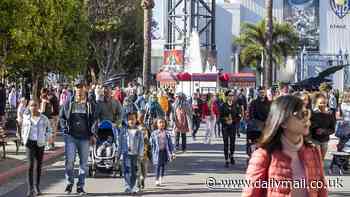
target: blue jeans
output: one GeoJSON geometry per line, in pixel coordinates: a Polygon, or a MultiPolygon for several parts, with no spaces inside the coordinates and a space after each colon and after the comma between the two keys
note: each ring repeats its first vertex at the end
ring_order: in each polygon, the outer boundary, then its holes
{"type": "Polygon", "coordinates": [[[137,163],[138,155],[129,155],[125,154],[124,156],[123,154],[123,166],[125,185],[126,189],[130,191],[134,191],[138,189],[136,187],[137,174],[137,170],[141,170],[139,169],[137,169],[137,163]]]}
{"type": "Polygon", "coordinates": [[[77,151],[78,153],[80,163],[79,174],[77,186],[83,188],[85,184],[85,180],[86,174],[88,172],[88,168],[89,146],[89,140],[87,140],[77,139],[69,135],[65,134],[64,136],[65,148],[65,173],[66,183],[70,185],[74,185],[74,166],[76,154],[77,151]]]}
{"type": "Polygon", "coordinates": [[[159,180],[160,177],[164,177],[165,172],[165,168],[168,158],[167,160],[168,155],[167,157],[167,152],[164,150],[160,150],[159,153],[159,157],[157,166],[156,164],[155,167],[156,180],[159,180]]]}

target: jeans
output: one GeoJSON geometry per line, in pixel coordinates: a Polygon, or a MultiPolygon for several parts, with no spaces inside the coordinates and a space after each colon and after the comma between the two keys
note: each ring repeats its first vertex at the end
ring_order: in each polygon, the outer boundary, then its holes
{"type": "Polygon", "coordinates": [[[179,146],[180,136],[181,134],[182,141],[181,139],[182,143],[182,150],[185,151],[186,149],[186,133],[177,132],[176,135],[176,144],[177,150],[179,146]]]}
{"type": "Polygon", "coordinates": [[[123,155],[123,166],[125,185],[127,190],[132,191],[136,191],[137,169],[138,155],[123,155]]]}
{"type": "Polygon", "coordinates": [[[138,164],[138,169],[141,169],[137,171],[139,172],[137,174],[138,178],[138,180],[139,186],[141,182],[144,182],[145,178],[146,180],[148,169],[148,162],[150,162],[146,159],[142,159],[144,160],[140,160],[138,164]]]}
{"type": "Polygon", "coordinates": [[[27,182],[29,190],[32,191],[34,188],[34,179],[33,175],[34,169],[34,163],[36,163],[36,187],[39,187],[40,183],[41,172],[42,168],[42,163],[44,152],[44,147],[38,147],[36,143],[36,141],[28,140],[27,144],[26,145],[26,155],[29,162],[29,165],[27,177],[27,182]]]}
{"type": "Polygon", "coordinates": [[[66,182],[69,186],[74,184],[74,165],[76,156],[76,152],[78,152],[80,169],[79,167],[79,175],[78,180],[77,187],[83,188],[85,184],[85,180],[86,174],[88,172],[88,168],[89,146],[89,140],[80,139],[76,139],[70,135],[66,134],[64,135],[65,149],[65,174],[66,182]]]}
{"type": "Polygon", "coordinates": [[[215,115],[214,117],[210,116],[206,116],[206,128],[207,126],[206,130],[205,139],[205,143],[210,143],[211,141],[211,139],[213,135],[214,130],[215,130],[216,119],[215,115]]]}
{"type": "Polygon", "coordinates": [[[196,137],[196,135],[200,127],[201,122],[201,118],[196,115],[193,115],[193,124],[192,128],[193,130],[192,137],[196,137]]]}
{"type": "Polygon", "coordinates": [[[156,165],[155,166],[156,180],[159,180],[160,177],[164,177],[165,171],[165,166],[167,162],[167,152],[165,150],[161,150],[160,149],[159,154],[158,164],[156,165]]]}
{"type": "Polygon", "coordinates": [[[222,131],[222,125],[220,119],[221,118],[217,118],[216,120],[215,129],[215,134],[216,138],[218,135],[220,138],[222,131]]]}
{"type": "Polygon", "coordinates": [[[228,160],[229,156],[232,158],[234,154],[235,150],[236,131],[236,124],[226,125],[228,124],[223,124],[222,132],[223,136],[224,146],[224,152],[225,160],[228,160]],[[228,149],[230,149],[230,155],[228,150],[228,149]]]}

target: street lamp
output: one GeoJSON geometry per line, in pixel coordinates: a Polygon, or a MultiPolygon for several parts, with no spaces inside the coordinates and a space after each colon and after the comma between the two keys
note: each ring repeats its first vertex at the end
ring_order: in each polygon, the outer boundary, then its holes
{"type": "Polygon", "coordinates": [[[306,48],[304,45],[303,48],[301,52],[301,67],[300,76],[301,80],[304,80],[305,76],[305,69],[304,60],[304,56],[306,53],[306,48]]]}

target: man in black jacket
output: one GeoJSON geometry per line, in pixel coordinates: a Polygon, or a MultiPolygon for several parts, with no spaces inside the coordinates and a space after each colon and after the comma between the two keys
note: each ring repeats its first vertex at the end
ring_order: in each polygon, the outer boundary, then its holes
{"type": "Polygon", "coordinates": [[[249,121],[247,131],[247,138],[250,138],[250,135],[257,135],[256,137],[257,139],[260,135],[262,131],[263,127],[268,115],[270,108],[271,102],[267,99],[266,95],[266,91],[263,86],[258,89],[259,93],[256,99],[252,100],[250,104],[249,105],[248,111],[249,117],[249,121]],[[253,124],[255,125],[250,125],[253,124]]]}
{"type": "Polygon", "coordinates": [[[87,94],[86,90],[85,83],[82,79],[79,79],[74,82],[75,88],[75,94],[71,101],[67,102],[67,104],[63,106],[60,111],[59,117],[61,129],[64,131],[65,151],[65,174],[67,185],[65,191],[68,194],[72,192],[72,188],[74,183],[74,165],[76,152],[78,152],[80,162],[79,175],[79,179],[77,185],[77,194],[87,194],[84,190],[85,180],[86,174],[88,171],[89,144],[89,140],[91,143],[95,143],[96,139],[93,134],[94,130],[95,121],[94,112],[94,105],[87,100],[87,94]]]}
{"type": "Polygon", "coordinates": [[[229,160],[228,160],[230,157],[230,162],[233,166],[235,163],[234,158],[235,146],[236,136],[236,132],[237,124],[239,124],[241,111],[239,110],[241,109],[238,103],[238,98],[235,92],[234,92],[230,90],[225,93],[226,101],[221,108],[220,113],[220,119],[222,123],[222,133],[224,144],[224,145],[225,167],[229,167],[229,160]],[[229,154],[229,150],[230,148],[230,152],[229,154]]]}

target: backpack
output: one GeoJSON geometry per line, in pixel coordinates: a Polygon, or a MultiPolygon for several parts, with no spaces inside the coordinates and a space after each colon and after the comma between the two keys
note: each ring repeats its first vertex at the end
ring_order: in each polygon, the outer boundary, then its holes
{"type": "Polygon", "coordinates": [[[53,116],[57,116],[59,113],[59,103],[58,98],[54,95],[53,94],[51,100],[50,98],[50,102],[52,105],[52,114],[53,116]]]}
{"type": "Polygon", "coordinates": [[[53,106],[51,102],[50,102],[46,104],[45,109],[45,111],[41,114],[43,114],[48,118],[50,119],[53,114],[53,106]]]}

